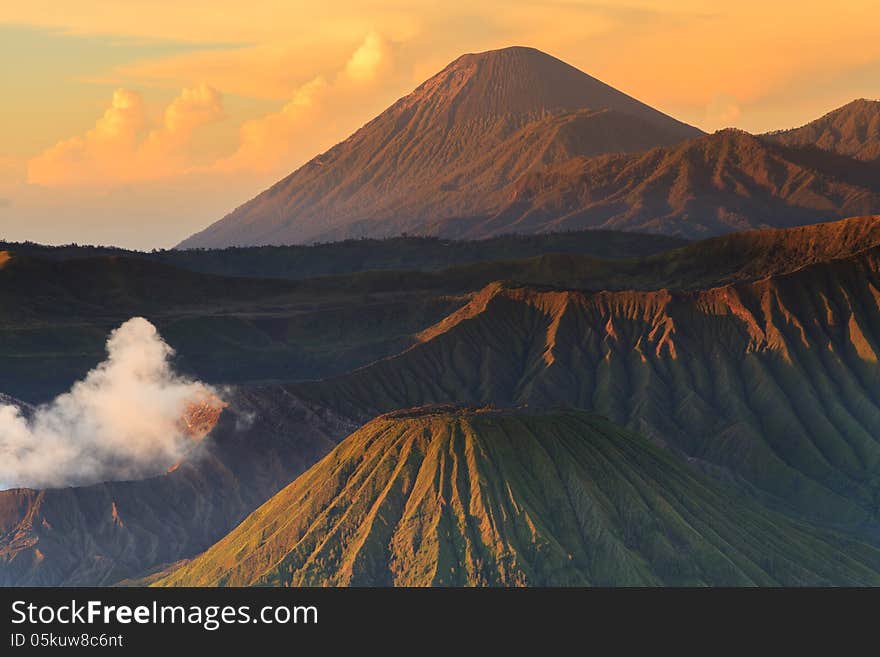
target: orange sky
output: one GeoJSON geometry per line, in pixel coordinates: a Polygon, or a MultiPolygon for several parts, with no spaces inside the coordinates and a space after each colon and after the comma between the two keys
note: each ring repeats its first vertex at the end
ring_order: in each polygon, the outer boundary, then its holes
{"type": "Polygon", "coordinates": [[[731,125],[757,131],[799,125],[857,97],[880,97],[880,41],[875,34],[880,1],[800,2],[713,2],[685,0],[624,2],[434,2],[402,1],[301,3],[278,0],[190,0],[32,1],[0,7],[0,57],[15,64],[1,69],[4,97],[0,113],[0,237],[17,240],[108,243],[144,248],[169,246],[201,228],[353,130],[460,54],[516,44],[538,47],[668,113],[709,131],[731,125]]]}

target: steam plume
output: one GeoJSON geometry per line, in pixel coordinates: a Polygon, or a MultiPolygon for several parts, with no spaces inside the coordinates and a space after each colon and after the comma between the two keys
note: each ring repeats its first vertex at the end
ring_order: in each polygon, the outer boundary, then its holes
{"type": "Polygon", "coordinates": [[[169,359],[173,352],[151,323],[138,316],[127,321],[112,332],[107,342],[107,358],[64,394],[26,414],[14,405],[0,403],[0,487],[55,487],[87,484],[102,481],[139,478],[162,472],[185,455],[193,447],[193,432],[184,419],[194,405],[212,405],[219,408],[222,404],[213,389],[199,382],[189,380],[173,372],[169,359]]]}

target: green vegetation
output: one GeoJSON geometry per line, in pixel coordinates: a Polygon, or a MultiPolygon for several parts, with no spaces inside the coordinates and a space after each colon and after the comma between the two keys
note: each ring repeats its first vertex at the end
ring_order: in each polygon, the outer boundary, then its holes
{"type": "Polygon", "coordinates": [[[331,453],[243,521],[241,525],[205,553],[159,580],[156,585],[351,585],[355,586],[668,585],[785,585],[880,584],[880,550],[765,510],[748,497],[697,474],[669,453],[599,417],[569,410],[539,413],[421,409],[377,418],[353,434],[331,453]]]}

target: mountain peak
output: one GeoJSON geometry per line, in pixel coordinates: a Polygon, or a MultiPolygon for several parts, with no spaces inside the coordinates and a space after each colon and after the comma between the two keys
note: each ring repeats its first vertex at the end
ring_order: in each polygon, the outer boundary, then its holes
{"type": "Polygon", "coordinates": [[[779,131],[777,134],[795,133],[796,132],[812,126],[828,125],[843,120],[853,120],[860,121],[880,115],[880,101],[864,98],[859,98],[828,112],[819,118],[804,125],[799,128],[779,131]]]}
{"type": "Polygon", "coordinates": [[[880,100],[864,98],[858,98],[828,113],[826,116],[837,115],[843,113],[862,111],[867,110],[880,112],[880,100]]]}
{"type": "Polygon", "coordinates": [[[532,47],[519,45],[512,45],[500,48],[471,53],[464,53],[451,62],[447,67],[453,67],[466,66],[471,63],[475,62],[484,61],[512,60],[517,59],[537,62],[550,60],[564,64],[564,62],[538,49],[532,47]]]}
{"type": "Polygon", "coordinates": [[[534,48],[519,46],[512,46],[502,49],[462,55],[416,90],[411,101],[423,101],[427,95],[437,95],[454,102],[453,110],[458,120],[478,120],[482,118],[510,115],[540,116],[544,114],[577,109],[613,109],[651,120],[669,119],[658,112],[555,57],[534,48]]]}
{"type": "Polygon", "coordinates": [[[520,56],[556,59],[550,55],[534,47],[514,44],[509,46],[472,53],[464,53],[451,63],[453,64],[461,60],[469,58],[491,58],[513,56],[520,56]]]}
{"type": "Polygon", "coordinates": [[[515,180],[531,169],[575,156],[638,151],[696,136],[702,132],[654,109],[554,57],[533,48],[517,46],[459,57],[345,140],[197,235],[180,244],[184,247],[215,247],[235,245],[284,244],[367,236],[384,237],[405,231],[420,234],[438,234],[441,223],[488,214],[501,207],[512,195],[515,180]],[[569,122],[563,120],[571,113],[579,113],[569,122]]]}

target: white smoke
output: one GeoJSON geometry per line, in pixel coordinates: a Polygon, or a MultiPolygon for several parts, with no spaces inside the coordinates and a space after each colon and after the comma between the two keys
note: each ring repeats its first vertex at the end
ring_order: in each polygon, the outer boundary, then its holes
{"type": "Polygon", "coordinates": [[[3,487],[25,487],[38,488],[88,484],[103,481],[141,478],[162,472],[182,458],[193,447],[194,439],[183,420],[192,404],[220,403],[213,388],[187,379],[173,372],[170,361],[173,351],[146,319],[134,317],[112,332],[107,342],[107,358],[64,394],[26,414],[14,405],[0,404],[0,482],[3,487]]]}

